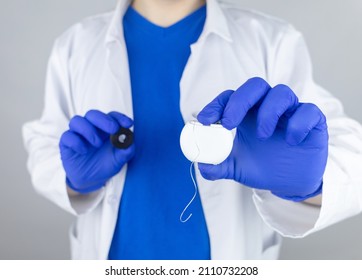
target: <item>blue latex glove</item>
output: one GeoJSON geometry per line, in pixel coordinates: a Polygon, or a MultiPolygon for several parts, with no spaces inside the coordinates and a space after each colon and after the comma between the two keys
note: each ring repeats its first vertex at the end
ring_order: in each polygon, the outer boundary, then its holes
{"type": "Polygon", "coordinates": [[[106,181],[119,172],[126,162],[127,162],[134,156],[135,150],[134,143],[128,149],[117,149],[112,146],[110,139],[110,135],[116,133],[120,127],[130,128],[133,124],[133,121],[121,113],[113,112],[106,114],[96,110],[91,110],[86,113],[85,117],[77,116],[73,117],[69,124],[69,129],[61,137],[59,146],[62,161],[67,177],[67,185],[72,189],[80,193],[88,193],[97,190],[105,185],[106,181]]]}
{"type": "Polygon", "coordinates": [[[316,105],[307,103],[299,103],[298,98],[288,86],[280,85],[272,88],[262,78],[252,78],[235,91],[228,90],[222,93],[204,108],[198,115],[198,121],[205,125],[211,124],[220,121],[223,126],[229,130],[237,128],[233,149],[229,157],[222,163],[218,165],[199,164],[199,168],[203,177],[210,180],[225,179],[232,179],[252,188],[269,190],[275,195],[282,198],[295,201],[301,201],[322,193],[322,179],[327,161],[328,149],[328,135],[326,118],[316,105]]]}

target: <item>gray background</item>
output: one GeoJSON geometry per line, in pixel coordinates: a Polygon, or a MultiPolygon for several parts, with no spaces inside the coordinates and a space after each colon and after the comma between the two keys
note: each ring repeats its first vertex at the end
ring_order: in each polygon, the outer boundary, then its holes
{"type": "MultiPolygon", "coordinates": [[[[21,137],[21,126],[25,122],[39,117],[43,106],[43,90],[46,62],[54,39],[69,26],[86,16],[110,10],[114,6],[115,0],[90,1],[84,0],[64,0],[60,1],[38,0],[0,0],[0,33],[1,37],[0,52],[0,87],[1,91],[0,118],[1,143],[0,148],[0,168],[2,183],[0,198],[0,259],[69,259],[67,230],[73,218],[34,192],[25,166],[26,156],[21,137]]],[[[257,9],[285,19],[293,24],[304,33],[313,58],[316,80],[342,100],[347,114],[361,122],[362,118],[360,107],[361,102],[362,28],[362,1],[356,0],[333,1],[327,0],[246,0],[237,2],[242,6],[257,9]]],[[[285,240],[282,250],[281,258],[288,259],[362,259],[362,216],[360,215],[301,240],[285,240]]]]}

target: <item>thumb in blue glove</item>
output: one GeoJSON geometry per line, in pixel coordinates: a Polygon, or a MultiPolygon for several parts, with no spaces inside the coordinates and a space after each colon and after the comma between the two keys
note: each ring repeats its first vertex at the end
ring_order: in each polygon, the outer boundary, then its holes
{"type": "Polygon", "coordinates": [[[310,197],[316,196],[322,192],[322,181],[328,154],[328,131],[325,117],[316,105],[307,103],[299,103],[298,98],[289,87],[282,85],[271,88],[266,81],[260,78],[252,78],[235,91],[229,90],[222,93],[204,108],[198,115],[198,121],[205,125],[209,125],[218,121],[227,129],[237,129],[232,152],[224,162],[218,165],[198,164],[202,176],[209,180],[226,179],[232,179],[252,188],[268,190],[278,197],[295,201],[302,201],[310,197]]]}
{"type": "Polygon", "coordinates": [[[69,129],[61,136],[59,145],[62,163],[67,176],[66,180],[69,187],[75,191],[83,194],[92,192],[97,190],[104,186],[109,179],[120,171],[124,165],[134,156],[135,150],[134,143],[126,149],[118,149],[113,146],[110,141],[110,135],[116,133],[121,127],[128,128],[133,125],[133,121],[123,114],[116,112],[111,112],[108,114],[95,110],[89,110],[84,117],[76,116],[71,119],[69,125],[69,129]]]}

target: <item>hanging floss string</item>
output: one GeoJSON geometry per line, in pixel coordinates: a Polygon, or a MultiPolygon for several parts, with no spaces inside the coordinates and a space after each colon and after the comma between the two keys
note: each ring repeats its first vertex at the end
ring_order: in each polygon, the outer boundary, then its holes
{"type": "Polygon", "coordinates": [[[196,120],[187,122],[181,133],[180,138],[180,143],[181,149],[187,159],[191,161],[190,170],[190,175],[195,188],[195,191],[193,196],[180,215],[180,221],[183,223],[187,222],[192,216],[192,213],[184,220],[184,215],[186,211],[195,199],[198,192],[198,187],[192,171],[196,162],[216,165],[222,163],[230,154],[232,150],[236,130],[230,131],[223,127],[219,122],[209,125],[203,125],[196,120]]]}
{"type": "MultiPolygon", "coordinates": [[[[183,219],[183,217],[186,211],[196,198],[198,191],[198,189],[196,181],[193,175],[193,171],[194,165],[198,158],[200,154],[200,150],[196,140],[196,145],[198,152],[196,156],[193,160],[190,165],[190,174],[192,181],[194,185],[194,194],[189,202],[185,207],[180,215],[180,222],[185,223],[192,217],[192,213],[190,213],[188,217],[185,219],[183,219]]],[[[195,134],[195,128],[194,126],[193,131],[195,134]]]]}
{"type": "Polygon", "coordinates": [[[195,161],[193,161],[190,166],[190,175],[194,185],[195,191],[193,196],[189,202],[185,207],[180,216],[180,221],[183,223],[187,222],[192,216],[192,213],[190,213],[188,217],[185,219],[183,219],[184,214],[185,212],[192,203],[196,197],[198,192],[198,190],[196,182],[192,172],[192,170],[194,166],[195,161]]]}

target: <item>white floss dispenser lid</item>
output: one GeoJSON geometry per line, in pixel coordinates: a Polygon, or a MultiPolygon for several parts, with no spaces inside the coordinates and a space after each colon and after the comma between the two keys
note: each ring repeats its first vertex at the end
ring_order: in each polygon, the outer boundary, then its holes
{"type": "Polygon", "coordinates": [[[211,164],[219,164],[225,160],[230,154],[232,150],[235,133],[232,131],[228,130],[220,124],[212,124],[208,126],[203,125],[197,121],[188,121],[185,125],[181,133],[180,142],[181,149],[186,158],[192,162],[195,162],[211,164]]]}

